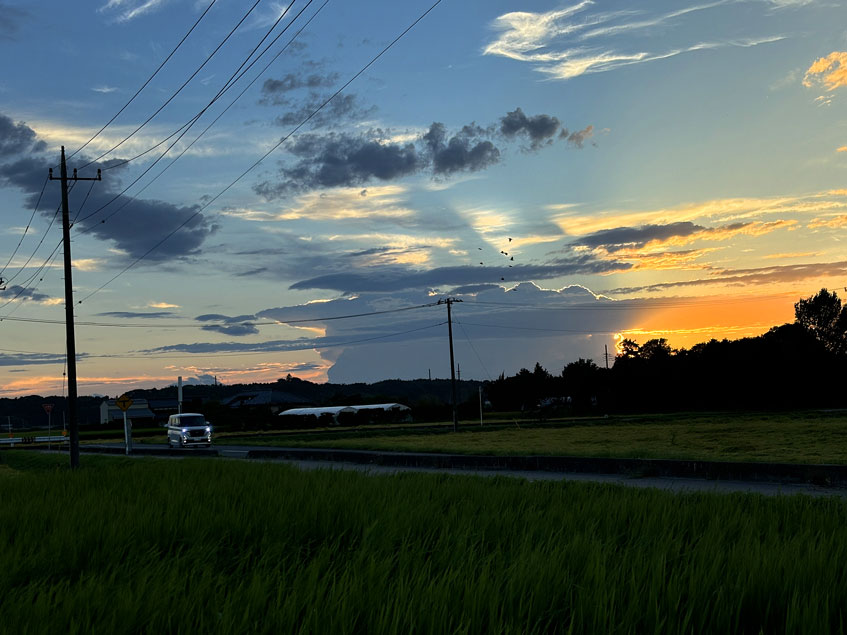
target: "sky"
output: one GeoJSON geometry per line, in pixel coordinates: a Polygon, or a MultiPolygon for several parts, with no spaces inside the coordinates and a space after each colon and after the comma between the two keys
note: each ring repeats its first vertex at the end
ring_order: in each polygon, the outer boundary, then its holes
{"type": "Polygon", "coordinates": [[[580,357],[604,365],[624,337],[640,342],[663,336],[673,347],[757,335],[793,319],[793,303],[826,287],[847,296],[847,256],[842,241],[847,221],[847,13],[841,2],[810,0],[729,0],[625,2],[316,0],[237,2],[230,0],[104,0],[84,3],[0,1],[0,53],[7,60],[0,86],[0,396],[65,394],[65,307],[59,183],[56,179],[63,145],[70,173],[103,180],[71,182],[69,201],[79,393],[116,396],[127,390],[185,383],[271,382],[286,376],[345,383],[450,376],[446,304],[450,297],[455,355],[461,378],[486,380],[540,363],[553,374],[580,357]]]}

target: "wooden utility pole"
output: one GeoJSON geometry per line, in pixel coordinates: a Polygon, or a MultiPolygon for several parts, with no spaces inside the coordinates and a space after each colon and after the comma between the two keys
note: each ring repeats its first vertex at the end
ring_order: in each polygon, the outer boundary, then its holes
{"type": "Polygon", "coordinates": [[[451,376],[452,404],[453,428],[454,432],[458,432],[458,421],[456,395],[456,379],[453,346],[451,308],[453,302],[462,302],[462,299],[449,298],[438,300],[437,304],[447,304],[448,328],[451,376]]]}
{"type": "Polygon", "coordinates": [[[99,168],[96,177],[78,177],[75,168],[71,178],[68,177],[65,156],[65,149],[62,145],[61,150],[60,177],[54,177],[52,167],[49,171],[49,180],[61,180],[63,245],[64,251],[64,277],[66,312],[66,326],[68,385],[67,414],[68,418],[70,467],[79,468],[79,431],[76,411],[77,401],[77,385],[76,362],[73,309],[72,268],[70,240],[70,230],[68,188],[68,181],[90,180],[89,181],[101,180],[101,172],[99,168]]]}

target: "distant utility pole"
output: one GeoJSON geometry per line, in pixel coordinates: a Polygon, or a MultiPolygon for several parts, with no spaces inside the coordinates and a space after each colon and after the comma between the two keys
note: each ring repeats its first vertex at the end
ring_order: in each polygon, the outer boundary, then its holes
{"type": "Polygon", "coordinates": [[[446,304],[447,306],[449,343],[451,374],[452,405],[453,427],[454,432],[458,432],[458,422],[456,396],[456,380],[453,345],[452,329],[451,306],[453,302],[462,302],[462,299],[449,298],[441,299],[436,303],[439,305],[446,304]]]}
{"type": "Polygon", "coordinates": [[[91,181],[101,181],[101,172],[98,168],[96,177],[78,177],[75,168],[72,177],[68,178],[64,145],[61,150],[60,177],[54,177],[52,168],[49,169],[49,180],[61,180],[63,241],[64,253],[64,273],[66,313],[67,364],[68,368],[68,397],[67,406],[68,418],[70,466],[75,469],[79,467],[79,431],[76,411],[77,391],[76,359],[74,329],[71,249],[68,192],[68,180],[78,181],[82,180],[91,181]]]}
{"type": "Polygon", "coordinates": [[[609,367],[609,359],[608,346],[607,344],[603,346],[605,351],[604,355],[605,361],[605,366],[607,370],[609,367]]]}

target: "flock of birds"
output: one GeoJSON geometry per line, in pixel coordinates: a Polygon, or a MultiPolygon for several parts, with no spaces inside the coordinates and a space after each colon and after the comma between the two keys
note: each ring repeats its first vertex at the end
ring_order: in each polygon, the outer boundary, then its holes
{"type": "MultiPolygon", "coordinates": [[[[508,252],[504,250],[500,250],[500,254],[506,257],[508,257],[510,262],[514,262],[514,255],[510,256],[508,252]]],[[[513,239],[510,237],[508,237],[508,242],[511,243],[513,239]]],[[[501,277],[500,280],[505,282],[505,277],[501,277]]],[[[483,247],[478,247],[478,250],[483,251],[483,247]]],[[[484,262],[480,261],[480,265],[484,266],[484,262]]],[[[509,263],[508,267],[512,267],[513,265],[509,263]]]]}

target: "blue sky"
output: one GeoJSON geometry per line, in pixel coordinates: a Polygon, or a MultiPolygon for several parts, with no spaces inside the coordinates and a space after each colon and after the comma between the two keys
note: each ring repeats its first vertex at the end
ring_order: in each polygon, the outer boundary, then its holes
{"type": "Polygon", "coordinates": [[[540,362],[554,373],[580,356],[600,360],[622,338],[666,337],[676,347],[714,338],[755,335],[792,318],[793,302],[822,288],[844,289],[847,262],[841,240],[847,221],[847,115],[847,13],[839,2],[775,0],[680,2],[441,2],[370,66],[358,73],[431,6],[432,2],[259,2],[254,6],[229,0],[114,0],[78,5],[0,1],[0,43],[8,66],[0,81],[0,265],[7,290],[0,292],[0,395],[62,392],[64,307],[58,223],[52,222],[60,196],[57,182],[44,182],[63,144],[81,176],[103,169],[102,183],[79,182],[71,193],[80,392],[104,394],[173,383],[178,374],[193,381],[271,381],[286,375],[345,382],[449,375],[444,306],[424,306],[455,296],[456,349],[463,376],[484,379],[540,362]],[[196,21],[196,27],[138,96],[126,105],[196,21]],[[126,104],[112,123],[90,140],[126,104]]]}

